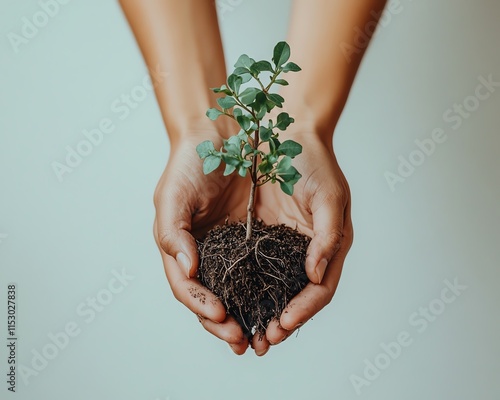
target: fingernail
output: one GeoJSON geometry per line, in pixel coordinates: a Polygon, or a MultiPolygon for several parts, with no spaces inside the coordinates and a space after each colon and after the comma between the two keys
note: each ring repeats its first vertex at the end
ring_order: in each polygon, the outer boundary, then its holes
{"type": "Polygon", "coordinates": [[[256,355],[260,357],[265,355],[269,350],[269,346],[267,349],[263,349],[258,351],[256,351],[256,355]]]}
{"type": "Polygon", "coordinates": [[[317,264],[316,269],[316,274],[318,279],[318,283],[320,284],[324,276],[328,263],[329,262],[325,259],[323,259],[317,264]]]}
{"type": "Polygon", "coordinates": [[[270,345],[273,346],[277,345],[283,342],[287,337],[286,335],[285,337],[284,337],[280,340],[277,342],[273,342],[269,341],[270,345]]]}
{"type": "Polygon", "coordinates": [[[189,278],[190,276],[191,263],[189,259],[184,253],[180,252],[177,255],[176,260],[177,262],[186,273],[189,278]]]}

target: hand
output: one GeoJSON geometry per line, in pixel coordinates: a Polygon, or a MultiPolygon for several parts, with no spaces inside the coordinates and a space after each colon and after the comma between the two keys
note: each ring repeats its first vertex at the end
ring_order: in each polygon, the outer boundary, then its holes
{"type": "Polygon", "coordinates": [[[264,336],[260,341],[255,336],[253,346],[261,352],[267,350],[270,344],[280,343],[306,322],[331,301],[337,287],[345,258],[353,241],[353,231],[350,213],[350,193],[348,184],[336,160],[331,143],[326,143],[320,139],[318,135],[300,132],[300,135],[287,135],[287,139],[292,139],[303,144],[303,153],[295,158],[293,164],[303,176],[295,186],[294,195],[290,197],[282,192],[278,184],[261,186],[257,200],[256,214],[268,224],[283,223],[313,237],[308,249],[305,269],[310,282],[299,294],[292,299],[278,321],[271,321],[264,336]]]}
{"type": "Polygon", "coordinates": [[[204,176],[202,169],[202,163],[195,150],[196,146],[204,140],[212,140],[217,148],[222,144],[222,137],[215,133],[209,134],[205,131],[196,134],[182,135],[178,143],[172,145],[169,161],[155,191],[156,216],[154,226],[154,235],[162,257],[167,278],[175,297],[199,317],[200,321],[206,330],[228,343],[236,354],[243,354],[248,346],[248,341],[238,323],[231,317],[226,315],[226,311],[221,301],[195,278],[199,262],[195,237],[200,237],[215,225],[224,223],[225,219],[237,220],[245,217],[249,186],[249,182],[236,175],[229,177],[223,177],[220,171],[204,176]]]}

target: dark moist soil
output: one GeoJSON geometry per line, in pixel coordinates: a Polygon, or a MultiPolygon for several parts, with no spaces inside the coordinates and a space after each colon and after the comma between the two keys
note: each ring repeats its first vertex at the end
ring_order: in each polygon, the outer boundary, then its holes
{"type": "Polygon", "coordinates": [[[198,277],[202,284],[218,296],[226,308],[228,313],[238,321],[247,337],[252,337],[254,333],[263,334],[272,319],[279,319],[283,310],[291,299],[303,289],[309,281],[305,272],[306,251],[311,239],[298,231],[283,225],[267,225],[259,221],[254,221],[252,238],[248,241],[245,240],[246,232],[246,225],[242,223],[234,223],[216,227],[207,233],[204,239],[198,242],[198,249],[200,256],[200,263],[198,277]]]}

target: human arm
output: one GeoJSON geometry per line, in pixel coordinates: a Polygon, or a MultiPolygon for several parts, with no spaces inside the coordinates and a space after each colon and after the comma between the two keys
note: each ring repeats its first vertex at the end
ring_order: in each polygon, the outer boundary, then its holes
{"type": "Polygon", "coordinates": [[[232,318],[226,317],[226,312],[221,302],[194,278],[199,261],[194,236],[199,236],[213,226],[224,221],[228,214],[235,219],[245,215],[245,200],[240,196],[246,190],[236,190],[238,185],[246,185],[245,181],[221,179],[220,173],[204,176],[195,148],[198,143],[207,138],[218,144],[234,129],[225,121],[212,122],[205,117],[206,110],[216,105],[215,98],[209,88],[217,86],[226,79],[224,58],[214,2],[209,0],[119,0],[149,68],[159,68],[168,74],[164,82],[155,82],[155,92],[170,141],[170,155],[168,163],[155,192],[156,217],[154,227],[154,234],[164,263],[165,271],[175,297],[200,317],[200,321],[207,330],[232,345],[233,350],[240,355],[249,346],[240,327],[232,318]]]}
{"type": "Polygon", "coordinates": [[[271,321],[264,338],[253,346],[262,349],[282,341],[330,302],[336,290],[345,258],[352,244],[353,232],[350,211],[350,193],[348,184],[337,162],[332,142],[333,132],[344,107],[366,47],[358,47],[355,28],[364,29],[375,22],[374,15],[378,15],[385,5],[385,0],[317,0],[313,2],[296,0],[293,7],[289,37],[293,60],[302,68],[302,72],[285,77],[289,83],[281,92],[286,101],[284,108],[297,121],[282,135],[282,139],[292,139],[303,144],[303,153],[295,159],[294,165],[303,176],[296,185],[293,197],[285,196],[276,185],[262,186],[257,207],[257,215],[269,223],[280,222],[295,227],[312,237],[306,260],[306,271],[311,283],[291,301],[279,321],[271,321]],[[355,50],[346,53],[346,48],[355,50]]]}

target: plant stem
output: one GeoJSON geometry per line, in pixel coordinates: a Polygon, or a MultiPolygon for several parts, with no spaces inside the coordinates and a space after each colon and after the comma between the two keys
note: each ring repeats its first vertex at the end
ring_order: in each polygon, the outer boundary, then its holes
{"type": "MultiPolygon", "coordinates": [[[[247,209],[247,221],[246,236],[246,240],[250,239],[252,235],[252,230],[253,216],[255,201],[255,196],[258,182],[257,179],[258,154],[255,154],[252,161],[251,176],[252,181],[247,209]]],[[[259,144],[259,135],[260,121],[257,121],[257,128],[255,132],[255,137],[253,147],[256,150],[259,144]]]]}
{"type": "Polygon", "coordinates": [[[267,91],[263,84],[257,76],[254,76],[254,79],[258,82],[261,87],[263,92],[267,93],[267,91]]]}
{"type": "Polygon", "coordinates": [[[251,189],[250,193],[248,206],[247,209],[247,220],[246,235],[246,239],[247,241],[251,238],[252,234],[252,229],[253,215],[255,198],[255,194],[257,186],[255,182],[252,181],[251,189]]]}
{"type": "Polygon", "coordinates": [[[268,85],[264,90],[267,93],[270,89],[271,87],[274,83],[277,77],[280,75],[281,71],[280,69],[277,69],[275,73],[273,75],[269,84],[268,85]]]}

